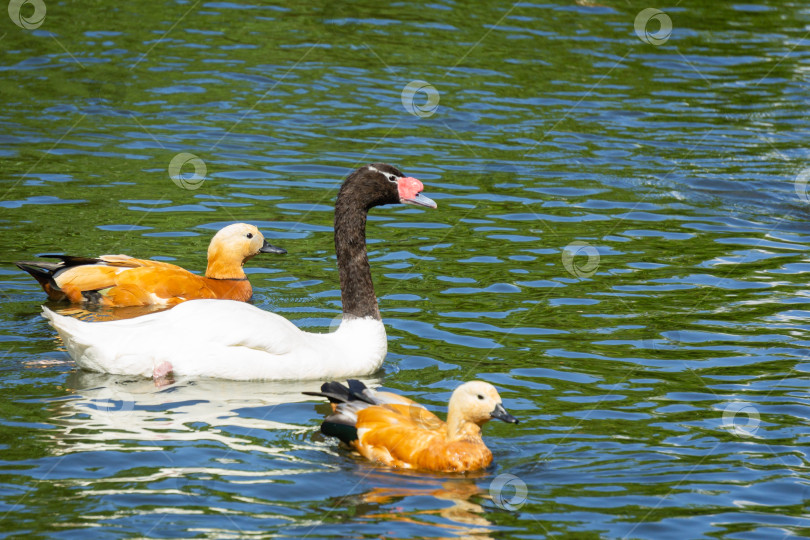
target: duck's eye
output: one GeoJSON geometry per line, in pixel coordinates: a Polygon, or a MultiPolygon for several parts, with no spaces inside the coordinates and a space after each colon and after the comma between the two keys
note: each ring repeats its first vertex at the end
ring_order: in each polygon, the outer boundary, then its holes
{"type": "Polygon", "coordinates": [[[252,239],[253,238],[253,234],[251,233],[247,233],[247,235],[246,235],[248,239],[252,239]]]}
{"type": "Polygon", "coordinates": [[[391,174],[388,176],[389,181],[394,182],[398,181],[397,180],[397,177],[395,175],[391,174]]]}
{"type": "Polygon", "coordinates": [[[484,396],[480,394],[476,396],[478,397],[477,398],[480,400],[484,400],[484,396]]]}

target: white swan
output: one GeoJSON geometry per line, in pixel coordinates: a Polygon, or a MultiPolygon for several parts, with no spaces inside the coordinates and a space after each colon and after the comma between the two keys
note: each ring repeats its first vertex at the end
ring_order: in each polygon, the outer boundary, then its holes
{"type": "Polygon", "coordinates": [[[43,315],[59,333],[70,355],[80,367],[88,370],[121,375],[161,376],[170,371],[179,376],[202,376],[238,380],[283,380],[354,377],[372,373],[380,367],[387,352],[387,339],[375,296],[366,249],[365,227],[368,210],[374,206],[402,203],[435,208],[437,204],[420,193],[424,187],[418,179],[407,177],[393,166],[377,163],[359,168],[347,177],[338,194],[335,209],[335,241],[343,308],[343,320],[335,332],[323,334],[305,332],[283,317],[241,302],[226,300],[190,300],[166,311],[126,320],[90,323],[57,314],[43,306],[43,315]]]}

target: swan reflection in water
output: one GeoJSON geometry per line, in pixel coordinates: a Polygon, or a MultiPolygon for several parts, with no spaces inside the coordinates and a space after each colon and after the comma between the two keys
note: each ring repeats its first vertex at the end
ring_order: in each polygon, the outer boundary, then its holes
{"type": "MultiPolygon", "coordinates": [[[[68,375],[64,388],[70,395],[59,402],[57,414],[53,421],[63,428],[57,436],[58,453],[93,450],[132,450],[133,441],[219,441],[234,450],[259,451],[272,454],[286,451],[256,444],[255,437],[246,437],[245,431],[285,430],[296,435],[314,430],[315,426],[304,426],[273,420],[272,406],[310,401],[302,392],[319,390],[320,381],[262,382],[246,382],[211,379],[177,380],[161,388],[152,379],[77,371],[68,375]],[[239,410],[263,408],[272,407],[260,418],[244,416],[239,410]]],[[[364,378],[366,384],[379,386],[379,379],[364,378]]]]}

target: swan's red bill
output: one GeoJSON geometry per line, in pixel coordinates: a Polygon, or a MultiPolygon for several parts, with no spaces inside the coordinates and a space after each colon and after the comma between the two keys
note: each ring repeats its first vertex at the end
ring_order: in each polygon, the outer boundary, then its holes
{"type": "Polygon", "coordinates": [[[434,209],[438,207],[435,202],[422,194],[424,187],[421,181],[412,177],[402,177],[397,180],[399,196],[402,203],[416,205],[434,209]]]}

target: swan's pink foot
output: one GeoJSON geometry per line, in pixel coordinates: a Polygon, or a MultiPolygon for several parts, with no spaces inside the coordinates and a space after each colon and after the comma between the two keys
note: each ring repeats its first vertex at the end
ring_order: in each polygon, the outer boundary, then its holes
{"type": "Polygon", "coordinates": [[[171,363],[167,361],[165,361],[154,367],[153,372],[153,379],[157,387],[168,385],[174,383],[172,376],[173,367],[171,363]]]}

